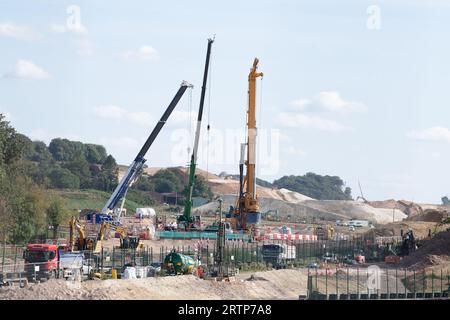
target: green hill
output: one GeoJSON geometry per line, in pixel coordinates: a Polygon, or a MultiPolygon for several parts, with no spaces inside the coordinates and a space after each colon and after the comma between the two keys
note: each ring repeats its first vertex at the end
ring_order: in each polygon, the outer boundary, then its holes
{"type": "MultiPolygon", "coordinates": [[[[66,200],[66,208],[70,210],[95,209],[101,210],[110,196],[110,193],[102,191],[90,189],[86,190],[60,190],[54,189],[50,191],[60,196],[66,200]]],[[[142,207],[143,205],[128,199],[126,199],[124,206],[128,213],[135,212],[136,208],[142,207]]]]}

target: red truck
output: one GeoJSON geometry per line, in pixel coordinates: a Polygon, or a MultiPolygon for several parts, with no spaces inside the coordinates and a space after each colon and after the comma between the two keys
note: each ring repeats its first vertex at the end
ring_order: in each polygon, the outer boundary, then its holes
{"type": "Polygon", "coordinates": [[[61,276],[67,279],[68,277],[73,275],[76,272],[82,272],[84,257],[82,253],[72,253],[61,251],[57,244],[28,244],[26,249],[24,252],[25,268],[26,276],[29,281],[36,280],[47,280],[53,278],[58,278],[61,276]]]}
{"type": "Polygon", "coordinates": [[[26,274],[29,281],[33,279],[39,280],[44,279],[57,278],[58,262],[58,246],[51,244],[28,244],[26,250],[24,251],[25,269],[26,274]]]}

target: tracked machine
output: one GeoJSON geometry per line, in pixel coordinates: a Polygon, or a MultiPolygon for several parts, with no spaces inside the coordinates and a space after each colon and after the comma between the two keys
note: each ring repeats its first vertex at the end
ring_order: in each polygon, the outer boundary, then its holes
{"type": "Polygon", "coordinates": [[[247,128],[248,134],[246,143],[241,144],[241,155],[239,167],[240,176],[239,187],[239,193],[235,207],[231,206],[229,212],[226,217],[226,221],[230,222],[234,230],[241,231],[255,235],[258,233],[258,229],[261,218],[261,214],[256,191],[256,138],[257,134],[256,119],[256,81],[258,77],[263,77],[263,73],[257,71],[259,60],[255,58],[252,67],[248,76],[248,100],[247,123],[247,128]],[[244,165],[247,170],[244,177],[244,165]]]}

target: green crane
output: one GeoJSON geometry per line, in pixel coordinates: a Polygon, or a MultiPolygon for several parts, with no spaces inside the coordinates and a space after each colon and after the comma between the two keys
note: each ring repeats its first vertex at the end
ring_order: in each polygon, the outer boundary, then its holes
{"type": "Polygon", "coordinates": [[[208,39],[207,51],[203,79],[200,101],[197,122],[193,151],[191,157],[190,165],[189,170],[189,179],[183,215],[178,217],[178,224],[181,229],[188,230],[192,229],[197,230],[201,227],[200,217],[192,217],[192,206],[193,204],[192,199],[195,183],[196,176],[195,178],[197,156],[203,110],[209,66],[212,42],[213,43],[215,39],[208,39]]]}

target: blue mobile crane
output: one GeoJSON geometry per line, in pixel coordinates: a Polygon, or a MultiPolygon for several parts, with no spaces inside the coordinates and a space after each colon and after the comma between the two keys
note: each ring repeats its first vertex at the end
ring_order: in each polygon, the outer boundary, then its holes
{"type": "Polygon", "coordinates": [[[117,205],[125,195],[132,182],[135,180],[143,167],[146,160],[144,157],[150,147],[153,143],[166,122],[174,109],[185,92],[187,88],[193,88],[193,86],[187,82],[183,81],[175,96],[160,119],[134,160],[129,167],[127,172],[123,177],[101,211],[102,220],[107,220],[111,221],[112,213],[117,205]]]}

